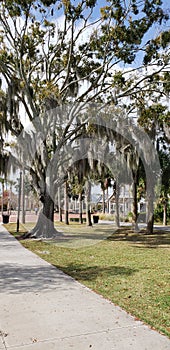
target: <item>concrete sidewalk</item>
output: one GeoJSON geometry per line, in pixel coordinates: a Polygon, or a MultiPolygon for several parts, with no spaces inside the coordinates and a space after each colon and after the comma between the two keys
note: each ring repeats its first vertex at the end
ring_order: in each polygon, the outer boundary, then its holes
{"type": "Polygon", "coordinates": [[[101,350],[166,350],[170,349],[170,340],[157,332],[152,330],[141,322],[136,320],[125,312],[119,308],[66,275],[21,246],[21,244],[14,238],[0,225],[0,349],[25,350],[67,350],[71,349],[76,350],[84,350],[88,349],[101,350]]]}

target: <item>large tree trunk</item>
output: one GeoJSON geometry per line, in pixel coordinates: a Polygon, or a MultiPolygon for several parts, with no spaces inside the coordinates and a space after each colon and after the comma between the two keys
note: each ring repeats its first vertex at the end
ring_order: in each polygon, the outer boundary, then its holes
{"type": "Polygon", "coordinates": [[[120,223],[119,208],[119,200],[120,188],[118,179],[116,179],[116,184],[115,199],[115,221],[116,227],[120,227],[120,223]]]}
{"type": "Polygon", "coordinates": [[[10,184],[10,188],[9,197],[9,215],[11,215],[11,209],[12,195],[12,184],[10,184]]]}
{"type": "Polygon", "coordinates": [[[80,192],[79,195],[79,221],[82,225],[83,224],[83,220],[82,209],[82,192],[80,192]]]}
{"type": "Polygon", "coordinates": [[[138,217],[138,209],[137,192],[137,182],[138,178],[137,173],[136,171],[133,171],[133,191],[132,189],[133,193],[133,204],[132,202],[133,210],[133,215],[132,219],[133,219],[132,223],[135,231],[138,231],[139,230],[137,221],[138,217]]]}
{"type": "Polygon", "coordinates": [[[25,184],[24,182],[25,172],[23,167],[22,175],[22,179],[21,188],[22,186],[21,193],[21,208],[22,216],[21,221],[24,225],[25,223],[25,184]]]}
{"type": "Polygon", "coordinates": [[[92,226],[91,215],[90,206],[91,190],[91,185],[90,181],[87,180],[86,185],[86,225],[88,226],[92,226]]]}
{"type": "Polygon", "coordinates": [[[48,193],[44,194],[42,199],[43,207],[41,211],[40,212],[36,225],[29,233],[23,236],[23,238],[54,238],[58,236],[61,236],[62,234],[57,232],[54,226],[54,202],[48,193]]]}
{"type": "Polygon", "coordinates": [[[109,190],[107,186],[107,213],[109,213],[109,190]]]}
{"type": "Polygon", "coordinates": [[[153,234],[153,230],[154,218],[154,211],[153,198],[153,194],[151,189],[147,195],[147,233],[149,234],[153,234]]]}
{"type": "Polygon", "coordinates": [[[105,191],[103,188],[102,193],[103,193],[102,196],[102,213],[105,214],[105,191]]]}
{"type": "Polygon", "coordinates": [[[22,174],[20,171],[19,183],[19,187],[18,198],[18,202],[17,217],[17,232],[19,232],[20,217],[20,211],[21,197],[21,184],[22,178],[22,174]]]}
{"type": "Polygon", "coordinates": [[[167,224],[167,202],[164,202],[163,205],[163,225],[166,226],[167,224]]]}
{"type": "Polygon", "coordinates": [[[2,179],[2,191],[1,204],[1,215],[3,216],[4,202],[4,182],[2,179]]]}
{"type": "Polygon", "coordinates": [[[58,205],[59,217],[59,221],[62,222],[62,214],[61,199],[61,195],[60,188],[58,188],[58,205]]]}
{"type": "Polygon", "coordinates": [[[69,225],[69,215],[68,208],[69,210],[68,195],[68,185],[67,180],[64,185],[64,199],[65,205],[64,203],[65,215],[65,224],[68,225],[69,225]]]}

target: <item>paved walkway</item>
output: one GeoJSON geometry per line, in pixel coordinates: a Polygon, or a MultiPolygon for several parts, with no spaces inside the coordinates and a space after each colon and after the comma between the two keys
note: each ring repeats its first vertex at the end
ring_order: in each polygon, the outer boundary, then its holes
{"type": "Polygon", "coordinates": [[[23,350],[84,350],[88,349],[97,350],[166,350],[170,349],[170,340],[157,332],[152,330],[141,322],[136,320],[118,307],[90,290],[55,268],[34,254],[27,250],[0,225],[0,349],[23,350]]]}

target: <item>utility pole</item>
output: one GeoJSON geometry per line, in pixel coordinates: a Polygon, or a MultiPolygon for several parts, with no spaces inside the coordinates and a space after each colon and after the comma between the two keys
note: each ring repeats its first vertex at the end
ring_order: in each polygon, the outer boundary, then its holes
{"type": "Polygon", "coordinates": [[[21,199],[21,185],[22,177],[22,173],[20,170],[19,184],[18,199],[18,204],[17,219],[17,232],[19,232],[19,225],[20,213],[21,199]]]}

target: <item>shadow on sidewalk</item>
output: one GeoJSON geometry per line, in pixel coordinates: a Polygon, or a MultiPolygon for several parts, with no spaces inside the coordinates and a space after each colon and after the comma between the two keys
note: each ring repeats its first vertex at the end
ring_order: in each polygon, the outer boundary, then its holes
{"type": "Polygon", "coordinates": [[[70,290],[70,288],[74,288],[74,280],[70,277],[62,273],[62,272],[51,266],[23,266],[19,264],[10,264],[4,263],[6,264],[0,264],[0,293],[25,293],[42,291],[58,289],[65,290],[70,290]]]}

